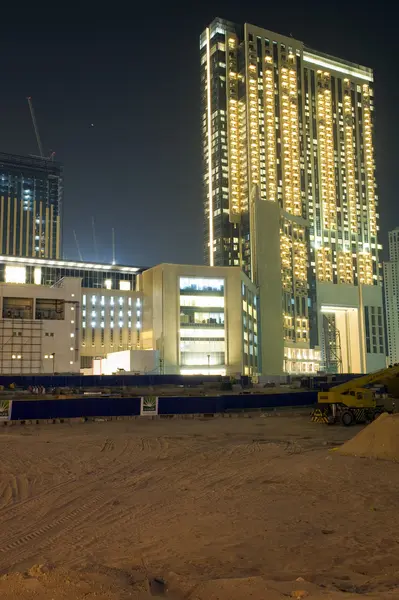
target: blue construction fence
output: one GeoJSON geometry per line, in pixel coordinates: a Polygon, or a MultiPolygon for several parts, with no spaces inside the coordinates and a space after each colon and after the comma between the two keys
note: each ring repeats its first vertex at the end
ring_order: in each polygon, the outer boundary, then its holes
{"type": "MultiPolygon", "coordinates": [[[[140,387],[171,385],[189,387],[196,387],[208,383],[222,384],[230,381],[229,377],[218,375],[189,375],[169,374],[165,375],[157,374],[134,375],[130,374],[106,375],[96,375],[90,376],[79,374],[73,375],[69,374],[61,375],[38,374],[36,375],[0,375],[0,385],[8,389],[12,383],[17,388],[26,389],[30,386],[38,386],[47,388],[69,388],[73,389],[88,388],[140,387]]],[[[359,374],[338,374],[333,376],[320,375],[301,378],[303,388],[312,389],[328,389],[333,386],[359,376],[359,374]]],[[[244,387],[249,387],[251,378],[242,374],[238,382],[244,387]]]]}
{"type": "MultiPolygon", "coordinates": [[[[278,394],[202,396],[196,397],[158,397],[157,415],[209,414],[260,409],[265,410],[284,407],[300,407],[312,405],[317,402],[317,392],[299,392],[278,394]]],[[[25,400],[13,400],[9,416],[10,420],[65,419],[80,417],[140,416],[141,412],[141,397],[120,398],[98,397],[86,397],[73,399],[25,400]]]]}
{"type": "MultiPolygon", "coordinates": [[[[75,375],[39,375],[12,375],[0,376],[0,384],[6,388],[13,384],[17,387],[26,389],[30,386],[42,386],[46,388],[83,388],[98,387],[102,388],[121,387],[139,387],[163,385],[197,386],[206,383],[222,383],[226,378],[219,375],[192,375],[188,376],[175,374],[163,375],[156,374],[138,375],[125,375],[121,374],[115,375],[83,375],[79,374],[75,375]]],[[[248,383],[248,376],[243,376],[241,381],[248,383]]]]}

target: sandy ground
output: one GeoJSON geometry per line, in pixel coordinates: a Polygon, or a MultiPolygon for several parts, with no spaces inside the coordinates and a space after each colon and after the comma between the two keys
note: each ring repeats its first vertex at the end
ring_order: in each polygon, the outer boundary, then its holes
{"type": "Polygon", "coordinates": [[[331,450],[360,430],[312,424],[307,416],[283,416],[206,420],[147,420],[2,428],[0,432],[0,599],[5,600],[31,599],[36,600],[118,600],[160,597],[195,600],[281,600],[286,597],[338,600],[399,598],[399,465],[391,462],[342,456],[331,450]]]}

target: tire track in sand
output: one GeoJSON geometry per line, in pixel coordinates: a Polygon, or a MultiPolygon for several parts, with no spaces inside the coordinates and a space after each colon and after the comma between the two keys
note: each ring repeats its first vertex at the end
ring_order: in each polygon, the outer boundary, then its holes
{"type": "Polygon", "coordinates": [[[8,552],[11,550],[18,548],[42,535],[46,534],[53,529],[79,516],[82,512],[86,512],[89,507],[103,498],[105,494],[98,494],[93,497],[87,502],[67,514],[60,517],[36,529],[34,529],[20,538],[15,539],[4,546],[0,546],[0,553],[8,552]]]}

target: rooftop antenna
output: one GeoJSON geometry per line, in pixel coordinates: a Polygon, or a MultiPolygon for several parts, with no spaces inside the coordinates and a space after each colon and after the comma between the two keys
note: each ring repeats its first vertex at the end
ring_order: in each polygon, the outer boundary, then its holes
{"type": "Polygon", "coordinates": [[[116,264],[115,255],[115,231],[113,227],[112,230],[112,265],[114,265],[116,264]]]}
{"type": "Polygon", "coordinates": [[[83,260],[79,245],[76,232],[74,229],[73,232],[77,249],[80,261],[84,261],[83,260]]]}
{"type": "Polygon", "coordinates": [[[96,239],[95,224],[94,217],[92,217],[92,223],[93,239],[93,243],[95,255],[96,261],[98,261],[98,252],[96,239]]]}
{"type": "Polygon", "coordinates": [[[44,158],[42,145],[36,120],[31,97],[27,97],[27,99],[31,115],[33,125],[35,133],[40,156],[42,158],[44,158]]]}

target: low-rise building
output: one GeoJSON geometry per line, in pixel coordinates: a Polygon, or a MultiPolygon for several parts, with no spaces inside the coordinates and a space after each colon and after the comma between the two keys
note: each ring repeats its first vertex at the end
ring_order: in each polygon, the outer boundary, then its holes
{"type": "Polygon", "coordinates": [[[214,267],[164,264],[145,270],[139,267],[0,256],[0,374],[101,372],[108,373],[110,369],[138,372],[150,369],[159,373],[204,374],[255,374],[259,372],[257,303],[255,286],[238,267],[214,267]],[[143,352],[153,353],[148,361],[143,352]]]}
{"type": "Polygon", "coordinates": [[[195,374],[199,373],[218,374],[255,374],[259,372],[257,303],[255,286],[239,267],[216,267],[166,264],[162,264],[143,272],[141,277],[144,298],[143,347],[159,350],[162,371],[168,373],[195,374]]]}

